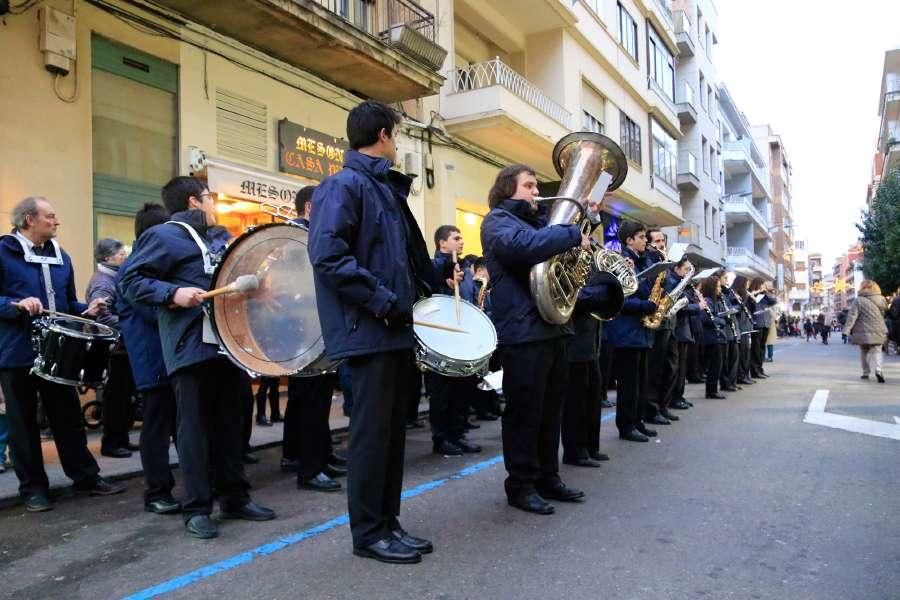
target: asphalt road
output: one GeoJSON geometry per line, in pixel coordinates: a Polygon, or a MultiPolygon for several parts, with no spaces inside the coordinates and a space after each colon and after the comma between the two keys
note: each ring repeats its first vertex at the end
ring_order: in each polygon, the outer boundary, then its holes
{"type": "Polygon", "coordinates": [[[263,463],[248,468],[255,499],[278,510],[279,519],[265,523],[225,522],[217,540],[202,542],[185,537],[180,519],[141,512],[140,480],[130,480],[127,494],[105,499],[62,498],[51,513],[29,515],[20,507],[0,511],[0,598],[120,598],[166,590],[166,598],[478,598],[731,599],[900,599],[900,441],[805,424],[802,419],[816,389],[829,389],[828,412],[891,423],[900,413],[900,358],[886,359],[888,384],[860,381],[856,348],[839,344],[827,346],[794,339],[778,343],[775,363],[766,366],[772,377],[724,400],[702,400],[700,385],[688,388],[697,405],[648,445],[618,441],[611,422],[604,423],[602,446],[613,458],[599,470],[563,467],[563,480],[588,492],[586,503],[558,504],[555,516],[535,516],[509,508],[503,495],[498,423],[485,424],[470,436],[484,445],[484,453],[458,460],[431,456],[428,430],[413,431],[408,442],[406,488],[415,495],[404,502],[401,520],[411,533],[433,539],[437,550],[417,566],[390,566],[352,556],[344,494],[325,495],[296,490],[294,479],[277,471],[278,448],[263,452],[263,463]]]}

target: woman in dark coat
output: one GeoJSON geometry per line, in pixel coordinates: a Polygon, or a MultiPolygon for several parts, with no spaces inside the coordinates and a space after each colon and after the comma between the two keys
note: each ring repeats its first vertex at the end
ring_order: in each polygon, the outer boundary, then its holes
{"type": "Polygon", "coordinates": [[[724,399],[726,395],[719,393],[717,388],[721,374],[723,349],[727,342],[724,330],[726,324],[723,318],[716,315],[714,311],[721,298],[721,283],[718,277],[713,276],[703,280],[700,286],[700,290],[709,309],[701,313],[702,333],[702,341],[704,348],[705,376],[706,386],[706,398],[724,399]]]}

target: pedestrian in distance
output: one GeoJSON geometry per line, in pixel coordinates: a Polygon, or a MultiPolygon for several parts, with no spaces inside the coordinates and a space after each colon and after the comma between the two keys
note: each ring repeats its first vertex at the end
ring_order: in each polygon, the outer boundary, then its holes
{"type": "Polygon", "coordinates": [[[861,284],[857,297],[850,305],[844,330],[850,335],[850,343],[859,346],[862,369],[861,379],[869,379],[870,374],[873,370],[877,380],[881,383],[885,382],[882,369],[882,348],[888,333],[884,318],[887,308],[887,304],[877,283],[871,280],[864,280],[861,284]]]}

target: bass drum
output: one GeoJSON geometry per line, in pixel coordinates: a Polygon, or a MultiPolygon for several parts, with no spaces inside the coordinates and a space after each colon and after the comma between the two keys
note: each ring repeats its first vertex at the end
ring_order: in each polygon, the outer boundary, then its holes
{"type": "Polygon", "coordinates": [[[327,359],[317,309],[312,267],[308,255],[308,234],[305,228],[291,223],[274,223],[255,227],[235,239],[226,250],[213,275],[211,289],[227,286],[243,275],[256,275],[260,286],[252,292],[227,294],[215,297],[208,312],[213,330],[223,350],[233,362],[254,375],[275,377],[286,376],[314,376],[333,371],[340,362],[327,359]]]}

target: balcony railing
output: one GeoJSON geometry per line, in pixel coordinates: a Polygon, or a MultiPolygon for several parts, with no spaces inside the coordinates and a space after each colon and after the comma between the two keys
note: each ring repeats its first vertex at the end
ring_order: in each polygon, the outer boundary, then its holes
{"type": "Polygon", "coordinates": [[[698,224],[689,221],[681,224],[678,228],[677,232],[678,242],[700,244],[700,228],[698,224]]]}
{"type": "Polygon", "coordinates": [[[749,138],[743,138],[736,140],[729,140],[724,142],[723,149],[726,152],[735,152],[742,153],[751,171],[759,183],[768,193],[769,191],[769,183],[768,178],[762,168],[755,161],[753,149],[753,141],[749,138]]]}
{"type": "Polygon", "coordinates": [[[436,39],[435,17],[416,3],[408,0],[312,0],[318,4],[340,16],[353,26],[377,37],[383,38],[388,37],[391,29],[397,26],[406,26],[417,32],[433,43],[436,39]]]}
{"type": "Polygon", "coordinates": [[[673,13],[674,21],[674,29],[675,33],[684,33],[689,34],[692,30],[692,26],[690,21],[686,14],[683,10],[678,10],[673,13]]]}
{"type": "Polygon", "coordinates": [[[678,174],[691,174],[695,176],[698,176],[697,165],[697,159],[691,152],[686,152],[679,155],[678,168],[678,174]]]}
{"type": "Polygon", "coordinates": [[[486,88],[498,85],[503,87],[524,101],[565,127],[571,129],[571,114],[564,108],[545,94],[542,89],[511,68],[498,58],[457,68],[447,74],[448,79],[451,83],[453,93],[463,92],[486,88]]]}
{"type": "Polygon", "coordinates": [[[736,246],[729,246],[727,249],[727,254],[729,261],[736,266],[741,266],[743,265],[755,268],[760,272],[772,274],[774,271],[774,265],[770,265],[766,260],[758,256],[751,250],[745,247],[736,246]]]}
{"type": "Polygon", "coordinates": [[[666,22],[670,27],[673,27],[673,15],[671,10],[666,4],[665,0],[655,0],[656,4],[659,9],[661,15],[666,22]]]}
{"type": "Polygon", "coordinates": [[[730,209],[739,212],[744,211],[751,215],[752,218],[758,222],[763,229],[768,229],[768,220],[752,203],[752,195],[731,194],[724,197],[723,199],[726,211],[730,209]]]}
{"type": "Polygon", "coordinates": [[[676,102],[680,104],[683,103],[690,104],[691,106],[695,106],[695,93],[693,88],[688,81],[682,80],[677,89],[676,102]]]}

